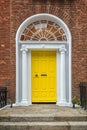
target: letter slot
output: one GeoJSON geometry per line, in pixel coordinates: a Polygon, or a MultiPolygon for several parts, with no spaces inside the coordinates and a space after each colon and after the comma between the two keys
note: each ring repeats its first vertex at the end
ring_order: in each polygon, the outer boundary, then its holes
{"type": "Polygon", "coordinates": [[[41,76],[47,76],[47,74],[41,74],[41,76]]]}

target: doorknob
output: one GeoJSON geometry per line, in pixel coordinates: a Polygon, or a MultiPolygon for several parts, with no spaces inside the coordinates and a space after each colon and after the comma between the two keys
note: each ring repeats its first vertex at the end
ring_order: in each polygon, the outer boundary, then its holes
{"type": "Polygon", "coordinates": [[[35,74],[35,77],[38,77],[38,74],[35,74]]]}

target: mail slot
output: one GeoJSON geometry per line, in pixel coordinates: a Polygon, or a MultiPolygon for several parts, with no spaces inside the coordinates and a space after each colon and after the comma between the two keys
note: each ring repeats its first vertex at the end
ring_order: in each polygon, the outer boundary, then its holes
{"type": "Polygon", "coordinates": [[[41,76],[47,76],[47,74],[41,74],[41,76]]]}

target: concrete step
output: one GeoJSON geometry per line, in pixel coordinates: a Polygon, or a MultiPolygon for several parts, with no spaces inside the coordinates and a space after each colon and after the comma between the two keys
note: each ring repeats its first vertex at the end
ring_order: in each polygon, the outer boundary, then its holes
{"type": "Polygon", "coordinates": [[[49,130],[47,129],[52,130],[87,130],[87,121],[83,122],[79,121],[81,122],[77,121],[79,122],[0,122],[0,130],[49,130]]]}
{"type": "Polygon", "coordinates": [[[1,114],[0,118],[0,122],[26,122],[24,121],[31,122],[45,122],[43,121],[48,122],[60,122],[63,121],[61,122],[68,121],[87,121],[87,115],[81,116],[39,116],[25,115],[17,115],[3,116],[1,114]]]}
{"type": "Polygon", "coordinates": [[[8,107],[7,108],[0,111],[0,130],[87,130],[87,112],[83,110],[80,108],[73,109],[68,107],[59,107],[55,105],[32,105],[28,107],[13,107],[12,109],[8,107]]]}

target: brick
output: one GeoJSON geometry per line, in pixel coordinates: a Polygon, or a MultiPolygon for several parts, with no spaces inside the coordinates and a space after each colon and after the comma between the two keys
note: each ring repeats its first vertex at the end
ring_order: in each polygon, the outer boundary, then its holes
{"type": "Polygon", "coordinates": [[[25,0],[26,1],[18,0],[1,0],[0,3],[0,85],[5,85],[6,81],[9,80],[9,88],[10,88],[8,93],[9,97],[7,98],[12,98],[12,100],[15,100],[15,91],[16,85],[15,87],[16,81],[15,77],[16,73],[15,67],[16,69],[15,63],[16,65],[15,52],[16,48],[15,47],[15,38],[17,30],[20,25],[24,20],[32,15],[39,13],[50,13],[57,16],[63,20],[68,26],[71,32],[72,36],[72,87],[73,95],[75,95],[79,96],[79,91],[77,87],[76,89],[76,84],[80,82],[80,81],[84,81],[87,82],[87,13],[86,15],[87,9],[87,0],[71,0],[73,1],[65,0],[25,0]],[[13,94],[10,94],[11,91],[13,91],[13,94]]]}

